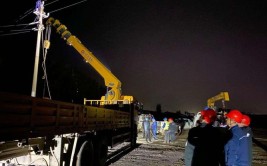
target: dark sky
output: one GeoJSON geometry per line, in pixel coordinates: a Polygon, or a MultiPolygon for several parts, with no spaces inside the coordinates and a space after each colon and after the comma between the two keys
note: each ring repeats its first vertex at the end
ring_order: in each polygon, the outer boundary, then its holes
{"type": "MultiPolygon", "coordinates": [[[[226,107],[239,109],[244,112],[267,114],[267,16],[267,0],[255,0],[251,1],[243,0],[151,0],[91,0],[56,11],[58,9],[81,1],[78,0],[61,0],[57,1],[47,0],[45,4],[52,4],[45,6],[45,12],[51,12],[50,16],[57,18],[76,36],[80,39],[85,46],[90,50],[122,81],[122,94],[135,96],[139,100],[144,103],[144,109],[155,110],[157,104],[161,104],[163,111],[182,111],[197,112],[205,107],[207,99],[223,91],[229,92],[230,101],[226,103],[226,107]]],[[[2,50],[0,64],[9,67],[1,67],[2,71],[14,70],[18,72],[12,74],[2,74],[1,80],[8,80],[13,77],[17,77],[18,82],[27,82],[30,94],[32,83],[25,80],[32,80],[32,71],[34,62],[36,38],[37,33],[33,31],[25,34],[6,36],[0,36],[2,50]]],[[[11,1],[1,4],[1,25],[12,25],[26,11],[34,7],[36,1],[31,0],[17,2],[11,1]]],[[[67,46],[53,29],[51,49],[47,57],[52,59],[54,55],[78,56],[75,62],[79,67],[83,63],[78,54],[67,46]]],[[[18,24],[33,22],[35,14],[31,13],[24,18],[19,20],[18,24]]],[[[12,83],[15,89],[20,83],[12,83]]],[[[6,30],[2,29],[0,33],[5,34],[6,30]]],[[[94,69],[88,67],[88,71],[94,69]]]]}

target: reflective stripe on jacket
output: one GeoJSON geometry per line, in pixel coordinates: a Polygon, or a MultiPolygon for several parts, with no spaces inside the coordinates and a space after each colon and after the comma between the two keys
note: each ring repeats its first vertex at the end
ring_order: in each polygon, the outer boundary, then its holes
{"type": "Polygon", "coordinates": [[[165,125],[163,129],[166,131],[167,130],[169,130],[169,124],[171,124],[167,121],[165,121],[165,125]]]}

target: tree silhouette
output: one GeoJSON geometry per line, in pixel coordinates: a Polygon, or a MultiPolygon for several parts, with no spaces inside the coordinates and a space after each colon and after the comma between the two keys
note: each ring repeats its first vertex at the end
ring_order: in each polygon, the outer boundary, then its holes
{"type": "Polygon", "coordinates": [[[161,106],[161,104],[157,104],[156,108],[156,112],[159,113],[163,112],[162,111],[161,106]]]}

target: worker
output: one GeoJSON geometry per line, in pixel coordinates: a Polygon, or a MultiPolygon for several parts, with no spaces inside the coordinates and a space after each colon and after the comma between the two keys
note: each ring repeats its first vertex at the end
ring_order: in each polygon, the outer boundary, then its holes
{"type": "Polygon", "coordinates": [[[152,121],[151,127],[152,133],[152,135],[154,139],[155,140],[159,139],[157,137],[157,122],[153,116],[152,121]]]}
{"type": "Polygon", "coordinates": [[[169,122],[167,118],[164,118],[163,131],[164,139],[164,143],[170,142],[168,141],[169,139],[169,132],[168,134],[169,126],[169,122]]]}
{"type": "Polygon", "coordinates": [[[213,110],[202,110],[200,113],[201,115],[199,119],[199,125],[190,129],[188,135],[187,141],[186,143],[184,157],[186,166],[217,166],[221,165],[221,156],[223,153],[223,148],[227,141],[226,138],[225,133],[221,132],[220,128],[218,127],[213,127],[212,125],[214,121],[216,118],[216,112],[213,110]]]}
{"type": "Polygon", "coordinates": [[[144,139],[145,137],[145,130],[144,125],[145,119],[147,115],[143,114],[142,119],[142,133],[144,139]]]}
{"type": "Polygon", "coordinates": [[[164,129],[167,123],[168,123],[167,119],[168,121],[167,117],[164,117],[163,119],[163,123],[161,127],[161,132],[163,136],[164,134],[164,129]]]}
{"type": "Polygon", "coordinates": [[[249,135],[248,145],[247,146],[249,154],[249,166],[253,165],[252,164],[252,141],[253,133],[251,128],[250,127],[251,120],[249,116],[247,115],[243,115],[243,116],[241,121],[242,122],[237,125],[246,133],[248,134],[246,135],[249,135]]]}
{"type": "Polygon", "coordinates": [[[149,116],[146,116],[145,119],[144,124],[145,138],[145,139],[147,143],[152,142],[151,140],[150,129],[150,120],[149,116]]]}
{"type": "Polygon", "coordinates": [[[242,113],[238,110],[234,109],[235,110],[231,110],[227,115],[226,113],[226,122],[232,134],[232,138],[228,141],[224,148],[225,152],[225,161],[227,166],[249,166],[249,153],[248,148],[249,134],[245,133],[237,124],[242,122],[243,117],[242,113]]]}
{"type": "Polygon", "coordinates": [[[169,136],[169,139],[167,143],[172,143],[176,140],[176,136],[178,128],[178,125],[174,122],[173,118],[169,118],[168,120],[169,124],[169,128],[168,132],[169,136]]]}

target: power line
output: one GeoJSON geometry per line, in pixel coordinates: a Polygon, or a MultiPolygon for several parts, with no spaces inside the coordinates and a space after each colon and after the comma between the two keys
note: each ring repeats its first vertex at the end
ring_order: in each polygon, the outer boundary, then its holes
{"type": "MultiPolygon", "coordinates": [[[[25,12],[24,13],[23,15],[19,17],[20,18],[15,21],[18,22],[25,18],[26,17],[30,14],[34,12],[33,11],[37,8],[36,7],[32,7],[34,8],[31,8],[25,12]]],[[[49,3],[43,6],[47,6],[52,4],[60,0],[56,0],[54,1],[49,3]]]]}
{"type": "Polygon", "coordinates": [[[29,30],[22,32],[12,33],[0,34],[0,36],[7,36],[20,34],[25,33],[31,32],[32,31],[27,31],[29,30]]]}
{"type": "Polygon", "coordinates": [[[9,31],[13,32],[26,31],[31,31],[33,29],[24,29],[20,30],[11,30],[9,31]]]}
{"type": "Polygon", "coordinates": [[[19,24],[7,25],[0,26],[0,28],[6,28],[13,27],[26,26],[31,25],[31,23],[27,23],[23,24],[19,24]]]}
{"type": "Polygon", "coordinates": [[[58,9],[53,11],[49,12],[50,14],[64,9],[78,4],[84,2],[88,0],[82,0],[82,1],[69,5],[58,9]]]}
{"type": "Polygon", "coordinates": [[[30,14],[32,13],[35,8],[32,8],[28,10],[23,14],[25,15],[19,16],[19,18],[14,22],[19,22],[20,21],[30,14]]]}
{"type": "Polygon", "coordinates": [[[26,30],[26,27],[33,25],[35,25],[35,23],[29,23],[25,24],[11,25],[0,26],[0,28],[8,28],[8,29],[4,29],[0,31],[0,36],[5,36],[16,35],[29,32],[33,30],[33,28],[27,28],[26,30]],[[18,29],[10,29],[12,27],[16,28],[17,27],[19,28],[20,27],[23,26],[25,27],[18,29]]]}
{"type": "MultiPolygon", "coordinates": [[[[15,21],[16,23],[22,20],[30,14],[33,13],[34,9],[35,11],[35,7],[33,7],[27,10],[27,11],[22,14],[24,15],[19,16],[19,18],[15,21]]],[[[0,28],[18,27],[21,26],[29,26],[31,23],[27,24],[16,24],[6,25],[0,26],[0,28]]],[[[70,7],[86,1],[88,0],[82,0],[82,1],[66,6],[55,10],[51,12],[48,13],[53,13],[70,7]]],[[[47,6],[59,1],[60,0],[55,0],[51,2],[43,6],[47,6]]]]}
{"type": "Polygon", "coordinates": [[[56,2],[60,0],[56,0],[54,1],[49,3],[43,6],[46,6],[51,5],[51,4],[56,2]]]}

